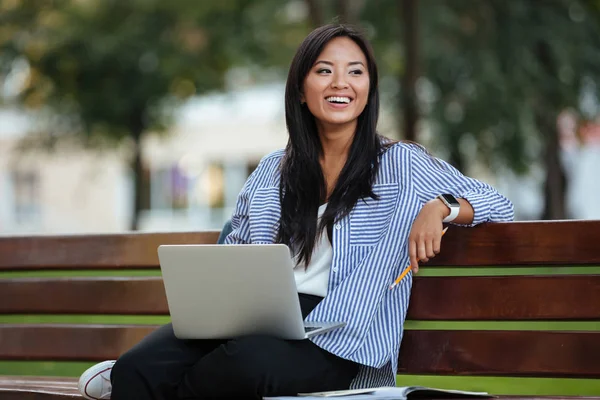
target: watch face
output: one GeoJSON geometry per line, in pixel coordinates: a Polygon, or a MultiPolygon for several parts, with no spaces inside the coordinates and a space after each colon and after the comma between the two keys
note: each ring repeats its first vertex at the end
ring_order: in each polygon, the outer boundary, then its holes
{"type": "Polygon", "coordinates": [[[449,194],[442,194],[441,197],[443,197],[446,202],[451,206],[460,206],[460,204],[453,195],[449,194]]]}

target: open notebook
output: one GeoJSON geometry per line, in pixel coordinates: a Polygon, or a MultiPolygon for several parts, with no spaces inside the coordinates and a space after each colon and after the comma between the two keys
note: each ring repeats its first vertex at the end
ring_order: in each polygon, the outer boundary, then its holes
{"type": "Polygon", "coordinates": [[[423,387],[421,386],[410,386],[408,387],[385,387],[365,389],[344,390],[336,391],[308,393],[302,393],[297,396],[267,397],[264,399],[280,400],[303,399],[301,400],[331,398],[339,399],[366,400],[370,399],[385,400],[422,399],[446,399],[477,398],[491,398],[496,397],[485,392],[475,392],[423,387]]]}

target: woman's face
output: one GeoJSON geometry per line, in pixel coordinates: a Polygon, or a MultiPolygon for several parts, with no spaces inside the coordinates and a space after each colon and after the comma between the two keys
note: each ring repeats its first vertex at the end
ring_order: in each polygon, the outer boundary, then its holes
{"type": "Polygon", "coordinates": [[[334,126],[338,128],[342,125],[355,125],[358,117],[364,109],[368,100],[370,81],[366,58],[360,47],[348,37],[337,37],[328,42],[305,78],[302,97],[302,101],[306,103],[310,111],[316,119],[317,125],[321,131],[334,126]]]}

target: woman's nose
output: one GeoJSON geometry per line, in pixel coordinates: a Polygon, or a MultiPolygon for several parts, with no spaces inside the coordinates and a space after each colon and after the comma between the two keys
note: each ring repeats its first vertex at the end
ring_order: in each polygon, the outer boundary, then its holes
{"type": "Polygon", "coordinates": [[[347,88],[348,86],[347,82],[344,75],[342,74],[337,74],[333,76],[331,87],[336,89],[340,89],[347,88]]]}

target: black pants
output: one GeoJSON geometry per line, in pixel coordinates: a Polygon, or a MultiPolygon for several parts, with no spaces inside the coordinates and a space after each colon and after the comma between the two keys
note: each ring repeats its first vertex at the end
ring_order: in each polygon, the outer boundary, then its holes
{"type": "MultiPolygon", "coordinates": [[[[112,386],[112,400],[143,400],[207,399],[220,398],[259,399],[264,396],[291,395],[304,392],[347,389],[358,371],[358,364],[338,357],[321,349],[308,340],[288,341],[268,336],[256,335],[230,340],[182,340],[175,337],[170,323],[156,330],[119,358],[113,368],[111,376],[112,386]]],[[[320,297],[300,294],[301,306],[304,318],[319,303],[320,297]]]]}

